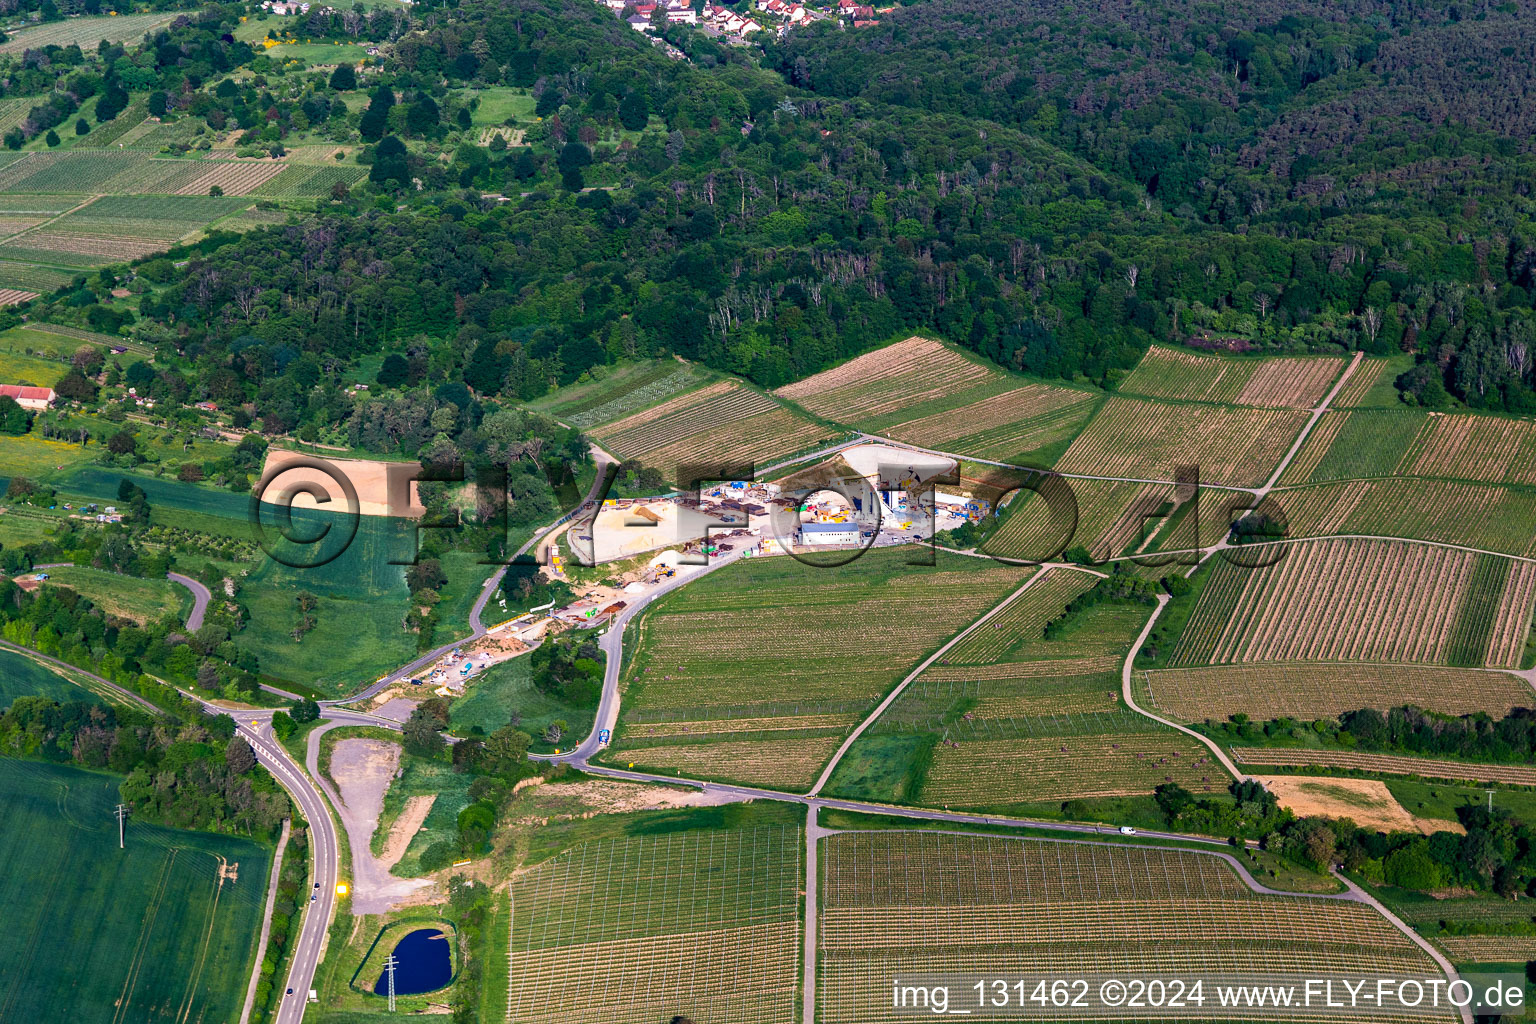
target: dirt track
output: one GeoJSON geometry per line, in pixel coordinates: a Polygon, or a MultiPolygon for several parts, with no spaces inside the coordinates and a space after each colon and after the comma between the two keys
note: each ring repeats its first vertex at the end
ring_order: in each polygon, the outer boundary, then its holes
{"type": "Polygon", "coordinates": [[[371,841],[382,811],[384,797],[398,765],[401,750],[396,743],[364,738],[347,738],[337,742],[331,756],[331,774],[340,792],[341,802],[338,808],[348,835],[353,860],[352,911],[355,916],[382,913],[398,902],[433,884],[430,879],[402,879],[390,875],[389,868],[394,862],[375,857],[371,851],[371,841]]]}

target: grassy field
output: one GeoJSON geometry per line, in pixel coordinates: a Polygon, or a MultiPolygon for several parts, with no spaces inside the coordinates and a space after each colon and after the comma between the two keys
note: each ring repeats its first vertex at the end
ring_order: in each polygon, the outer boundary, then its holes
{"type": "Polygon", "coordinates": [[[22,475],[37,479],[46,477],[66,467],[94,458],[97,451],[67,442],[47,439],[35,434],[17,436],[0,435],[0,465],[7,476],[22,475]]]}
{"type": "Polygon", "coordinates": [[[0,649],[0,708],[8,707],[16,697],[31,696],[46,697],[60,702],[81,701],[99,702],[100,698],[84,687],[73,683],[62,675],[26,656],[7,649],[0,649]]]}
{"type": "Polygon", "coordinates": [[[7,348],[0,350],[0,383],[51,387],[68,371],[68,363],[23,354],[7,348]]]}
{"type": "Polygon", "coordinates": [[[414,877],[420,874],[419,858],[426,849],[438,842],[457,842],[457,816],[470,802],[468,791],[473,777],[455,770],[448,764],[404,755],[400,774],[386,792],[383,809],[375,833],[375,852],[381,852],[383,838],[388,836],[390,828],[412,796],[434,795],[435,799],[421,828],[412,839],[405,853],[390,871],[399,877],[414,877]]]}
{"type": "Polygon", "coordinates": [[[166,616],[184,618],[184,611],[190,609],[191,599],[185,588],[164,579],[142,579],[85,566],[62,566],[48,571],[49,579],[45,585],[67,587],[89,598],[108,614],[131,619],[141,624],[156,621],[166,616]]]}
{"type": "Polygon", "coordinates": [[[1249,406],[1306,409],[1317,406],[1346,365],[1339,357],[1246,358],[1195,352],[1154,344],[1118,388],[1120,393],[1158,399],[1208,402],[1249,406]]]}
{"type": "Polygon", "coordinates": [[[246,840],[128,822],[125,849],[119,851],[112,809],[118,800],[117,777],[60,766],[0,759],[0,801],[8,826],[0,836],[0,890],[9,923],[0,933],[0,1018],[48,1024],[89,1020],[175,1024],[238,1019],[245,993],[267,885],[270,853],[246,840]]]}
{"type": "Polygon", "coordinates": [[[671,594],[645,615],[635,630],[634,655],[625,668],[625,695],[618,750],[610,754],[610,761],[679,770],[710,763],[710,777],[807,787],[843,732],[857,721],[868,705],[927,654],[1014,589],[1031,571],[943,553],[934,567],[909,566],[910,550],[878,548],[841,567],[819,569],[786,557],[755,559],[721,569],[671,594]]]}
{"type": "Polygon", "coordinates": [[[472,112],[472,123],[481,126],[502,125],[509,117],[523,123],[533,117],[535,99],[527,90],[509,87],[492,87],[478,90],[468,90],[463,94],[466,101],[476,100],[480,102],[472,112]]]}
{"type": "MultiPolygon", "coordinates": [[[[1253,893],[1225,861],[1208,853],[1106,844],[900,830],[846,832],[822,840],[819,1021],[852,1024],[890,1014],[892,976],[1068,976],[1105,972],[1117,977],[1174,977],[1184,974],[1272,976],[1336,971],[1351,974],[1438,975],[1430,958],[1368,905],[1253,893]]],[[[1053,1008],[1052,1016],[1067,1019],[1116,1019],[1123,1015],[1088,1006],[1053,1008]]],[[[953,986],[949,1012],[972,1008],[974,992],[953,986]]],[[[971,1020],[1017,1020],[1015,1016],[973,1012],[971,1020]]]]}
{"type": "Polygon", "coordinates": [[[798,1020],[799,916],[803,842],[801,829],[781,826],[734,830],[686,831],[588,842],[516,876],[511,885],[510,980],[504,1019],[521,1024],[554,1024],[579,1019],[588,1024],[631,1024],[636,1021],[667,1021],[680,1014],[708,1024],[789,1024],[798,1020]]]}
{"type": "Polygon", "coordinates": [[[541,750],[554,746],[542,742],[542,734],[553,721],[562,720],[567,723],[566,733],[573,736],[585,736],[590,730],[596,708],[578,708],[534,688],[529,658],[520,656],[498,664],[476,675],[465,696],[454,701],[450,713],[450,725],[456,735],[469,735],[476,727],[488,734],[510,723],[515,715],[519,728],[535,738],[534,749],[541,750]]]}

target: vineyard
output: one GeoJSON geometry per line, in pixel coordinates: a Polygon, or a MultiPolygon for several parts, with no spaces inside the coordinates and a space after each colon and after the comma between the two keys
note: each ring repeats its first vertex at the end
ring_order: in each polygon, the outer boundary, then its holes
{"type": "MultiPolygon", "coordinates": [[[[847,732],[846,723],[835,731],[813,736],[776,737],[771,734],[744,740],[725,739],[694,743],[669,743],[639,746],[627,742],[622,751],[611,758],[614,763],[663,774],[676,774],[694,779],[717,780],[794,791],[808,790],[842,741],[847,732]]],[[[743,725],[729,723],[733,731],[747,729],[743,725]]]]}
{"type": "Polygon", "coordinates": [[[1366,707],[1382,709],[1411,704],[1441,713],[1459,715],[1485,711],[1500,717],[1512,708],[1536,705],[1530,687],[1514,675],[1469,669],[1400,665],[1281,663],[1155,670],[1137,674],[1150,693],[1150,707],[1184,721],[1223,720],[1239,712],[1259,721],[1284,717],[1312,720],[1366,707]]]}
{"type": "Polygon", "coordinates": [[[1339,358],[1292,358],[1260,360],[1194,353],[1154,344],[1117,390],[1123,394],[1169,400],[1194,401],[1264,407],[1309,409],[1319,404],[1346,364],[1339,358]]]}
{"type": "Polygon", "coordinates": [[[1272,492],[1271,498],[1284,512],[1293,539],[1334,535],[1376,535],[1472,546],[1524,557],[1536,553],[1536,489],[1467,482],[1402,478],[1386,478],[1321,484],[1272,492]]]}
{"type": "Polygon", "coordinates": [[[1533,567],[1528,562],[1512,573],[1507,559],[1401,541],[1327,540],[1292,544],[1277,565],[1251,570],[1223,562],[1216,567],[1178,643],[1171,663],[1176,666],[1271,661],[1367,661],[1436,664],[1481,664],[1496,668],[1516,667],[1529,617],[1533,567]]]}
{"type": "Polygon", "coordinates": [[[1092,587],[1098,581],[1094,575],[1067,568],[1054,567],[1048,569],[1000,611],[946,652],[939,664],[988,664],[1002,660],[1004,656],[1030,641],[1041,640],[1046,622],[1059,615],[1072,599],[1092,587]]]}
{"type": "Polygon", "coordinates": [[[1473,935],[1469,936],[1439,936],[1434,941],[1455,963],[1490,963],[1525,962],[1536,960],[1536,936],[1500,935],[1473,935]]]}
{"type": "Polygon", "coordinates": [[[1304,411],[1285,409],[1242,409],[1203,405],[1181,405],[1112,396],[1053,468],[1063,473],[1172,481],[1177,466],[1198,465],[1201,480],[1235,486],[1258,486],[1279,463],[1308,418],[1304,411]]]}
{"type": "Polygon", "coordinates": [[[907,411],[921,404],[941,399],[957,406],[971,400],[971,392],[1006,380],[1001,371],[974,361],[932,339],[913,337],[869,353],[795,383],[780,388],[774,393],[797,403],[818,416],[861,425],[907,411]]]}
{"type": "Polygon", "coordinates": [[[1070,488],[1075,501],[1075,524],[1062,506],[1053,507],[1047,496],[1025,489],[1015,494],[998,528],[984,540],[983,549],[987,554],[1003,557],[1040,560],[1049,559],[1074,546],[1083,546],[1096,558],[1114,557],[1138,546],[1159,524],[1157,514],[1169,505],[1176,489],[1172,483],[1149,483],[1093,480],[1069,480],[1070,488]]]}
{"type": "Polygon", "coordinates": [[[1404,455],[1399,471],[1412,475],[1452,477],[1501,483],[1536,484],[1536,421],[1514,420],[1467,414],[1454,415],[1431,413],[1404,455]]]}
{"type": "Polygon", "coordinates": [[[49,262],[87,266],[134,258],[157,252],[207,224],[245,205],[244,199],[202,196],[158,197],[128,196],[103,196],[40,227],[16,236],[0,245],[0,255],[49,262]]]}
{"type": "Polygon", "coordinates": [[[829,436],[829,429],[779,405],[771,398],[731,380],[723,380],[592,430],[590,435],[609,451],[625,460],[635,459],[670,476],[681,467],[734,466],[771,460],[804,449],[829,436]]]}
{"type": "Polygon", "coordinates": [[[578,1019],[587,1024],[631,1024],[636,1021],[668,1021],[681,1014],[701,1024],[793,1024],[797,1019],[800,958],[799,917],[803,840],[800,828],[760,827],[748,830],[680,832],[654,836],[589,842],[515,876],[510,889],[509,981],[506,1020],[518,1024],[559,1024],[578,1019]]]}
{"type": "Polygon", "coordinates": [[[1471,782],[1536,786],[1536,766],[1487,764],[1396,755],[1362,753],[1353,751],[1282,748],[1256,748],[1234,747],[1230,750],[1235,761],[1249,765],[1350,769],[1373,773],[1403,775],[1471,782]]]}
{"type": "Polygon", "coordinates": [[[93,51],[102,40],[112,43],[135,43],[153,29],[169,23],[179,15],[176,11],[155,13],[73,18],[44,24],[18,32],[0,45],[0,53],[20,53],[28,49],[40,49],[49,45],[64,47],[76,45],[93,51]]]}
{"type": "Polygon", "coordinates": [[[1399,462],[1425,421],[1425,413],[1402,409],[1330,411],[1323,415],[1282,477],[1282,483],[1289,484],[1390,476],[1398,471],[1399,462]]]}
{"type": "Polygon", "coordinates": [[[978,721],[950,727],[948,740],[938,745],[919,797],[928,806],[965,807],[1149,794],[1164,782],[1175,782],[1195,793],[1224,791],[1231,778],[1200,743],[1177,731],[1124,712],[1059,717],[978,721]],[[1119,727],[1094,732],[1102,726],[1119,727]]]}
{"type": "Polygon", "coordinates": [[[673,360],[658,360],[630,364],[610,370],[605,376],[592,382],[559,389],[551,395],[530,403],[530,407],[582,430],[626,417],[650,406],[696,388],[706,381],[707,371],[693,364],[680,364],[673,360]]]}
{"type": "Polygon", "coordinates": [[[220,161],[205,163],[206,172],[180,188],[176,194],[191,196],[208,196],[212,187],[219,187],[225,196],[245,196],[280,172],[282,166],[274,162],[243,162],[220,161]]]}
{"type": "Polygon", "coordinates": [[[251,190],[252,195],[270,198],[319,198],[328,197],[336,184],[343,184],[350,188],[366,177],[366,170],[356,166],[289,165],[251,190]]]}
{"type": "MultiPolygon", "coordinates": [[[[1429,956],[1365,903],[1253,893],[1215,854],[1067,841],[913,832],[843,832],[823,839],[819,953],[822,970],[818,1019],[829,1024],[856,1024],[890,1014],[891,978],[929,976],[1081,975],[1105,972],[1120,976],[1171,977],[1183,975],[1382,974],[1439,976],[1429,956]]],[[[1053,1018],[1124,1019],[1127,1015],[1088,1009],[1051,1009],[1053,1018]]],[[[1432,1019],[1371,1011],[1354,1018],[1375,1021],[1432,1019]]],[[[1014,1020],[1020,1014],[1001,1016],[972,1015],[971,1020],[1014,1020]]]]}
{"type": "Polygon", "coordinates": [[[810,567],[788,558],[751,560],[721,569],[668,596],[639,621],[633,660],[627,665],[623,717],[612,764],[633,762],[666,771],[686,768],[736,779],[797,787],[804,786],[870,704],[924,657],[1018,586],[1030,570],[1000,567],[941,552],[937,566],[909,566],[910,552],[887,547],[835,568],[810,567]],[[771,718],[771,729],[742,725],[771,718]]]}
{"type": "Polygon", "coordinates": [[[1026,384],[966,404],[910,419],[882,428],[883,435],[912,444],[984,458],[1003,460],[1016,459],[1071,438],[1091,416],[1097,400],[1091,393],[1045,384],[1026,384]]]}

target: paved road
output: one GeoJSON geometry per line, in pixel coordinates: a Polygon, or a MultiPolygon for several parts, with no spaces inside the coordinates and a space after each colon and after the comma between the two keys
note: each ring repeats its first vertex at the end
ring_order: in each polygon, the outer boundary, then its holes
{"type": "Polygon", "coordinates": [[[194,632],[203,626],[207,607],[212,596],[208,588],[197,580],[175,572],[167,572],[167,579],[188,589],[193,597],[194,605],[186,620],[186,629],[194,632]]]}

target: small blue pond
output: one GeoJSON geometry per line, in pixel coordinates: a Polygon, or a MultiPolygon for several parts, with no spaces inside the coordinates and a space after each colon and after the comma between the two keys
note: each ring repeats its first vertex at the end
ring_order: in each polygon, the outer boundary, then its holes
{"type": "MultiPolygon", "coordinates": [[[[442,931],[435,928],[424,928],[407,933],[396,946],[393,953],[397,960],[394,982],[394,988],[397,995],[426,993],[443,987],[452,980],[451,944],[442,931]]],[[[385,995],[389,992],[387,972],[381,974],[374,988],[376,994],[385,995]]]]}

